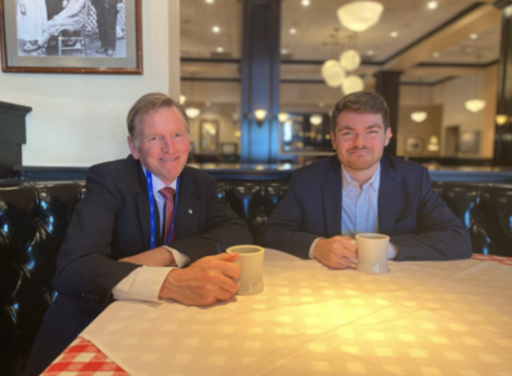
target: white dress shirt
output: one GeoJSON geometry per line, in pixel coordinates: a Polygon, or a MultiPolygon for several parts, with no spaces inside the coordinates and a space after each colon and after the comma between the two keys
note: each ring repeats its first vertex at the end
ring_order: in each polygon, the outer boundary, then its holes
{"type": "MultiPolygon", "coordinates": [[[[156,302],[164,302],[157,298],[162,285],[167,275],[174,267],[153,267],[143,266],[134,270],[116,285],[112,291],[115,300],[140,300],[156,302]]],[[[162,181],[152,174],[152,178],[153,192],[158,208],[160,228],[160,234],[162,232],[163,225],[165,198],[158,192],[166,186],[162,181]]],[[[177,267],[182,267],[191,262],[189,257],[170,247],[164,246],[173,254],[177,267]]],[[[176,190],[176,179],[168,186],[176,190]]],[[[144,174],[147,172],[143,166],[144,174]]]]}
{"type": "MultiPolygon", "coordinates": [[[[341,225],[340,233],[344,236],[348,236],[354,238],[357,233],[378,233],[379,229],[378,216],[378,199],[380,183],[380,161],[377,169],[369,181],[360,187],[359,183],[352,179],[345,170],[342,164],[341,168],[342,184],[342,192],[341,225]]],[[[397,252],[396,246],[390,243],[388,250],[388,259],[396,258],[397,252]]],[[[313,252],[317,242],[321,238],[317,238],[312,244],[309,251],[309,257],[313,259],[313,252]]]]}

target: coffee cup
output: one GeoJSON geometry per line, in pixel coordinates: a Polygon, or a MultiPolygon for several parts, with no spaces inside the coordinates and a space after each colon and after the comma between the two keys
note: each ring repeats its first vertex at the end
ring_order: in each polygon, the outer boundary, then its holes
{"type": "Polygon", "coordinates": [[[241,270],[237,281],[239,286],[236,295],[255,295],[264,291],[263,272],[264,248],[252,245],[240,245],[238,246],[229,247],[226,252],[231,254],[238,253],[240,257],[234,262],[239,265],[241,270]]]}
{"type": "Polygon", "coordinates": [[[387,261],[387,251],[390,239],[388,235],[373,233],[364,233],[355,235],[355,239],[357,244],[357,262],[356,269],[361,272],[369,274],[384,274],[389,272],[387,261]]]}

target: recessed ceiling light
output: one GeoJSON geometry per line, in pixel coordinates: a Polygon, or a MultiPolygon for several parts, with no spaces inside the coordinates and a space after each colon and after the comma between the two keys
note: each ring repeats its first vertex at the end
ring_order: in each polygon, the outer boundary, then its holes
{"type": "Polygon", "coordinates": [[[215,33],[219,33],[220,31],[220,27],[216,26],[213,26],[212,31],[215,33]]]}
{"type": "Polygon", "coordinates": [[[205,104],[205,106],[209,107],[210,105],[211,107],[211,102],[210,101],[206,101],[205,104]]]}
{"type": "Polygon", "coordinates": [[[431,55],[435,58],[439,58],[441,54],[439,52],[435,52],[431,55]]]}
{"type": "Polygon", "coordinates": [[[282,49],[281,52],[281,54],[288,54],[288,50],[286,49],[282,49]]]}
{"type": "Polygon", "coordinates": [[[396,31],[394,31],[390,33],[390,35],[393,39],[394,38],[398,37],[399,33],[396,31]]]}
{"type": "Polygon", "coordinates": [[[325,104],[324,102],[319,102],[318,106],[322,108],[326,105],[325,104]]]}
{"type": "Polygon", "coordinates": [[[470,34],[469,38],[473,40],[477,39],[479,36],[477,33],[473,33],[471,34],[470,34]]]}
{"type": "Polygon", "coordinates": [[[427,5],[428,8],[431,9],[436,9],[438,7],[438,3],[435,1],[430,1],[427,5]]]}
{"type": "Polygon", "coordinates": [[[210,4],[214,3],[214,0],[205,0],[206,3],[210,4]]]}
{"type": "Polygon", "coordinates": [[[224,51],[223,47],[217,47],[216,50],[217,53],[223,53],[224,51]]]}
{"type": "Polygon", "coordinates": [[[291,35],[292,33],[292,35],[296,34],[297,30],[295,28],[291,28],[289,31],[291,35]]]}
{"type": "Polygon", "coordinates": [[[306,7],[310,5],[310,0],[302,0],[301,5],[302,3],[302,6],[306,7]]]}
{"type": "Polygon", "coordinates": [[[373,56],[374,55],[374,51],[372,50],[368,50],[367,53],[368,56],[373,56]]]}

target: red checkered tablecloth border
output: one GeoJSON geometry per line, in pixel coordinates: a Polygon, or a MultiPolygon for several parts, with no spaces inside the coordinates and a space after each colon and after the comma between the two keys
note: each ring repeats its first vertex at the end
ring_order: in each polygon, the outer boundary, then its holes
{"type": "Polygon", "coordinates": [[[73,343],[68,346],[58,358],[43,372],[43,376],[60,376],[64,375],[69,376],[88,376],[92,375],[99,376],[124,376],[129,375],[125,371],[103,354],[98,348],[88,341],[79,336],[73,343]]]}
{"type": "Polygon", "coordinates": [[[508,257],[496,256],[491,255],[473,254],[471,258],[480,261],[491,261],[498,262],[505,265],[512,266],[512,258],[508,257]]]}

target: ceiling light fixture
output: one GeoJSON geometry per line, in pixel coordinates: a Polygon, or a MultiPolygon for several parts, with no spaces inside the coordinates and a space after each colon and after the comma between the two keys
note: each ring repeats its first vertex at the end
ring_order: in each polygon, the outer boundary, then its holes
{"type": "Polygon", "coordinates": [[[287,113],[282,112],[278,114],[278,118],[279,122],[283,123],[284,122],[289,118],[289,114],[287,113]]]}
{"type": "Polygon", "coordinates": [[[220,31],[220,27],[216,26],[213,26],[212,31],[215,33],[219,33],[220,31]]]}
{"type": "Polygon", "coordinates": [[[465,106],[467,110],[468,110],[475,113],[480,111],[485,108],[486,104],[486,102],[485,100],[477,99],[473,99],[465,102],[465,106]]]}
{"type": "Polygon", "coordinates": [[[315,115],[311,115],[309,119],[310,123],[314,125],[319,125],[323,122],[323,118],[322,115],[318,114],[313,114],[315,115]]]}
{"type": "Polygon", "coordinates": [[[180,105],[184,105],[186,101],[186,96],[184,95],[180,95],[179,97],[179,101],[180,105]]]}
{"type": "Polygon", "coordinates": [[[474,40],[478,39],[479,35],[477,33],[473,33],[469,35],[469,38],[473,40],[474,40]]]}
{"type": "Polygon", "coordinates": [[[296,34],[297,30],[295,28],[291,28],[289,31],[289,33],[293,35],[296,34]]]}
{"type": "Polygon", "coordinates": [[[346,76],[345,72],[338,61],[334,60],[327,60],[322,66],[321,70],[321,74],[325,81],[328,86],[335,88],[340,86],[344,81],[346,76]]]}
{"type": "Polygon", "coordinates": [[[427,5],[428,8],[431,9],[436,9],[438,7],[438,3],[435,1],[430,1],[427,5]]]}
{"type": "Polygon", "coordinates": [[[216,50],[217,53],[223,53],[224,51],[223,47],[217,47],[216,50]]]}
{"type": "Polygon", "coordinates": [[[351,49],[343,52],[340,57],[340,63],[342,68],[349,72],[353,71],[360,67],[361,61],[361,57],[359,53],[355,50],[351,49]]]}
{"type": "Polygon", "coordinates": [[[354,1],[338,8],[337,13],[338,18],[341,24],[348,29],[355,32],[362,32],[368,29],[378,23],[384,9],[384,7],[381,3],[374,1],[354,1]]]}
{"type": "Polygon", "coordinates": [[[286,49],[282,49],[281,52],[281,54],[288,54],[288,50],[286,49]]]}
{"type": "Polygon", "coordinates": [[[369,56],[374,56],[374,51],[372,50],[368,50],[366,54],[369,56]]]}
{"type": "Polygon", "coordinates": [[[428,116],[427,112],[423,111],[416,111],[410,114],[411,118],[411,119],[416,122],[419,123],[423,122],[427,117],[428,116]]]}
{"type": "Polygon", "coordinates": [[[391,37],[394,38],[398,37],[399,33],[396,31],[392,31],[390,34],[391,37]]]}
{"type": "Polygon", "coordinates": [[[302,6],[306,7],[310,5],[310,0],[302,0],[301,2],[302,6]]]}
{"type": "Polygon", "coordinates": [[[201,111],[197,108],[193,107],[190,107],[185,110],[185,111],[187,115],[190,119],[194,119],[199,115],[201,111]]]}
{"type": "Polygon", "coordinates": [[[214,0],[205,0],[205,2],[209,4],[213,4],[214,2],[214,0]]]}
{"type": "Polygon", "coordinates": [[[438,52],[435,52],[431,55],[435,58],[438,58],[442,55],[438,52]]]}
{"type": "Polygon", "coordinates": [[[508,116],[504,114],[498,114],[495,116],[495,120],[497,124],[501,126],[501,125],[505,125],[508,121],[508,116]]]}
{"type": "Polygon", "coordinates": [[[322,108],[326,105],[325,104],[324,102],[319,102],[318,106],[322,108]]]}
{"type": "Polygon", "coordinates": [[[362,79],[358,76],[356,75],[349,75],[344,81],[342,85],[342,90],[345,95],[348,95],[354,92],[356,92],[364,90],[364,83],[362,79]]]}

